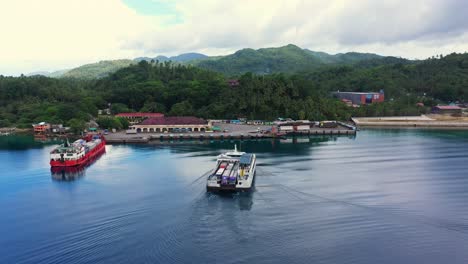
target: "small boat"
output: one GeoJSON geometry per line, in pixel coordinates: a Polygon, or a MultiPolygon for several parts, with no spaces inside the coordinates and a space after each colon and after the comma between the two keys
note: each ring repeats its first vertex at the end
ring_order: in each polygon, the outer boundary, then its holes
{"type": "Polygon", "coordinates": [[[251,189],[254,180],[256,165],[256,155],[254,154],[237,151],[236,145],[234,151],[221,154],[217,158],[217,164],[215,170],[208,176],[207,185],[207,191],[221,191],[225,190],[232,191],[246,191],[251,189]]]}
{"type": "Polygon", "coordinates": [[[50,152],[50,163],[51,167],[66,167],[77,166],[85,164],[90,161],[96,156],[105,151],[105,138],[100,135],[93,135],[91,134],[70,144],[68,141],[56,148],[50,152]]]}

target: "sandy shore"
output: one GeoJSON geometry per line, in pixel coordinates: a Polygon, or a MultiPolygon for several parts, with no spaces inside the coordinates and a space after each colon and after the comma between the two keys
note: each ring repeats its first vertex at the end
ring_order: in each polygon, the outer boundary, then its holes
{"type": "Polygon", "coordinates": [[[468,117],[456,117],[440,115],[422,115],[420,116],[414,116],[392,117],[368,117],[352,118],[353,122],[359,127],[373,127],[386,128],[384,127],[393,128],[407,127],[420,128],[433,128],[456,129],[468,129],[468,117]]]}

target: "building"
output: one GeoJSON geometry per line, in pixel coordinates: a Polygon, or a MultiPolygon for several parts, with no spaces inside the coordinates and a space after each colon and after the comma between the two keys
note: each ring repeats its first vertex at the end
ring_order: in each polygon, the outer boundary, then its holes
{"type": "Polygon", "coordinates": [[[384,102],[384,93],[382,89],[380,92],[341,92],[337,92],[333,93],[334,96],[344,102],[349,104],[350,101],[352,105],[362,105],[374,103],[379,103],[384,102]]]}
{"type": "Polygon", "coordinates": [[[458,115],[456,114],[461,115],[462,113],[462,108],[458,107],[460,106],[452,105],[454,106],[434,106],[432,109],[432,113],[437,114],[451,115],[453,114],[458,115]]]}
{"type": "Polygon", "coordinates": [[[138,112],[134,113],[120,113],[114,116],[118,117],[122,117],[128,120],[131,125],[137,124],[141,122],[146,119],[151,118],[155,118],[164,117],[164,114],[160,113],[149,113],[141,112],[138,112]]]}
{"type": "Polygon", "coordinates": [[[228,85],[231,87],[236,87],[240,85],[240,83],[238,79],[230,79],[232,80],[228,80],[228,85]]]}
{"type": "Polygon", "coordinates": [[[66,133],[69,129],[70,128],[65,127],[61,124],[52,124],[50,128],[51,132],[54,133],[62,134],[66,133]]]}
{"type": "Polygon", "coordinates": [[[245,123],[247,123],[247,125],[263,125],[266,123],[262,120],[249,120],[245,123]]]}
{"type": "Polygon", "coordinates": [[[107,109],[99,109],[98,111],[98,115],[110,115],[111,113],[111,112],[110,108],[105,108],[107,109]]]}
{"type": "Polygon", "coordinates": [[[149,118],[136,125],[130,126],[129,131],[136,131],[136,133],[160,133],[181,131],[190,132],[203,132],[212,129],[212,123],[200,118],[189,116],[182,116],[178,117],[161,117],[149,118]]]}
{"type": "Polygon", "coordinates": [[[307,120],[299,120],[297,121],[285,122],[278,124],[278,131],[287,133],[288,132],[297,132],[306,131],[310,130],[311,126],[313,126],[313,123],[307,120]]]}
{"type": "Polygon", "coordinates": [[[348,99],[342,99],[340,100],[348,106],[352,107],[353,105],[352,101],[348,99]]]}
{"type": "Polygon", "coordinates": [[[43,134],[49,132],[51,128],[51,125],[48,123],[44,122],[40,122],[40,123],[32,125],[34,130],[34,133],[41,134],[43,134]]]}

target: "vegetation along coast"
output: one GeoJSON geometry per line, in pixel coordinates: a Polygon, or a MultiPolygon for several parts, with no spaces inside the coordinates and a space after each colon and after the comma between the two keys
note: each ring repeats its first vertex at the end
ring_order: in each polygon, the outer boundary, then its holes
{"type": "MultiPolygon", "coordinates": [[[[400,58],[356,53],[330,55],[325,59],[308,50],[292,45],[282,47],[256,50],[244,49],[230,55],[218,57],[198,56],[182,61],[164,60],[160,61],[149,58],[136,59],[127,64],[121,60],[98,63],[101,72],[96,77],[91,66],[83,66],[71,71],[79,74],[50,77],[39,75],[12,77],[0,75],[0,127],[24,129],[32,128],[31,124],[42,122],[61,124],[75,134],[87,128],[98,126],[102,129],[126,130],[130,125],[128,121],[115,115],[127,112],[148,112],[161,113],[167,116],[195,116],[199,118],[235,120],[240,117],[250,120],[274,121],[279,117],[287,117],[296,120],[322,121],[327,120],[347,121],[358,120],[357,125],[367,126],[376,119],[359,119],[365,117],[418,116],[432,113],[435,106],[458,106],[460,111],[437,116],[450,116],[450,121],[433,118],[440,127],[451,127],[458,123],[457,127],[465,128],[464,120],[468,90],[468,54],[453,54],[414,61],[400,58]],[[366,93],[371,91],[384,94],[385,99],[379,102],[365,99],[356,103],[354,99],[341,98],[337,93],[366,93]]],[[[379,125],[400,127],[402,123],[384,123],[379,121],[379,125]]],[[[417,127],[431,127],[434,122],[425,121],[426,126],[417,127]]]]}

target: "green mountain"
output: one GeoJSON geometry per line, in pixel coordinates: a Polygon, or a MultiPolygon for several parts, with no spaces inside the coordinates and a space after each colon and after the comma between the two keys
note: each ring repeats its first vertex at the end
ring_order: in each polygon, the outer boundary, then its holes
{"type": "Polygon", "coordinates": [[[279,48],[267,48],[255,50],[251,49],[243,49],[238,51],[231,55],[215,57],[213,58],[198,60],[190,62],[192,64],[199,67],[223,73],[229,75],[238,75],[247,72],[251,72],[259,74],[266,74],[278,72],[291,73],[301,71],[305,71],[318,68],[324,64],[317,57],[309,55],[305,50],[293,45],[289,45],[279,48]]]}
{"type": "Polygon", "coordinates": [[[26,75],[27,76],[42,76],[55,78],[59,78],[65,73],[70,70],[60,70],[51,72],[45,71],[43,71],[33,72],[26,75]]]}
{"type": "Polygon", "coordinates": [[[191,61],[189,63],[195,66],[223,73],[227,75],[239,75],[247,72],[251,72],[257,74],[284,73],[306,72],[330,65],[356,65],[360,67],[365,67],[383,65],[395,63],[409,63],[410,61],[393,57],[386,57],[375,54],[351,52],[333,55],[323,52],[317,52],[301,48],[294,45],[290,44],[286,46],[275,48],[267,48],[255,50],[251,49],[243,49],[236,52],[232,55],[213,57],[191,61]]]}
{"type": "Polygon", "coordinates": [[[347,64],[356,63],[367,60],[372,60],[384,58],[385,57],[380,55],[369,53],[360,53],[356,52],[340,53],[333,55],[323,52],[318,52],[305,49],[306,52],[311,55],[320,59],[323,63],[330,64],[347,64]]]}
{"type": "Polygon", "coordinates": [[[101,61],[97,63],[88,64],[66,71],[63,75],[59,76],[65,78],[90,79],[97,79],[105,77],[114,72],[122,68],[127,67],[136,62],[132,60],[123,59],[121,60],[113,60],[101,61]]]}
{"type": "Polygon", "coordinates": [[[168,61],[179,62],[185,62],[195,60],[208,58],[209,56],[199,53],[186,53],[175,56],[168,57],[166,56],[160,55],[154,58],[146,57],[140,57],[133,59],[138,62],[144,60],[148,61],[149,62],[152,60],[162,62],[168,61]]]}
{"type": "Polygon", "coordinates": [[[144,60],[148,62],[153,61],[165,62],[170,61],[181,64],[190,65],[222,73],[228,76],[240,75],[247,72],[251,72],[257,74],[286,73],[308,72],[322,68],[326,66],[347,65],[351,65],[362,68],[393,64],[398,63],[407,64],[413,62],[408,60],[394,57],[386,57],[370,53],[362,53],[352,52],[333,55],[323,52],[318,52],[300,48],[291,44],[286,46],[274,48],[265,48],[256,50],[252,49],[243,49],[229,55],[223,56],[208,56],[198,53],[187,53],[172,57],[158,56],[154,58],[146,57],[140,57],[133,60],[111,60],[88,64],[69,70],[59,71],[51,73],[43,72],[35,73],[30,75],[41,75],[51,77],[59,77],[85,79],[99,79],[115,72],[120,69],[144,60]]]}

